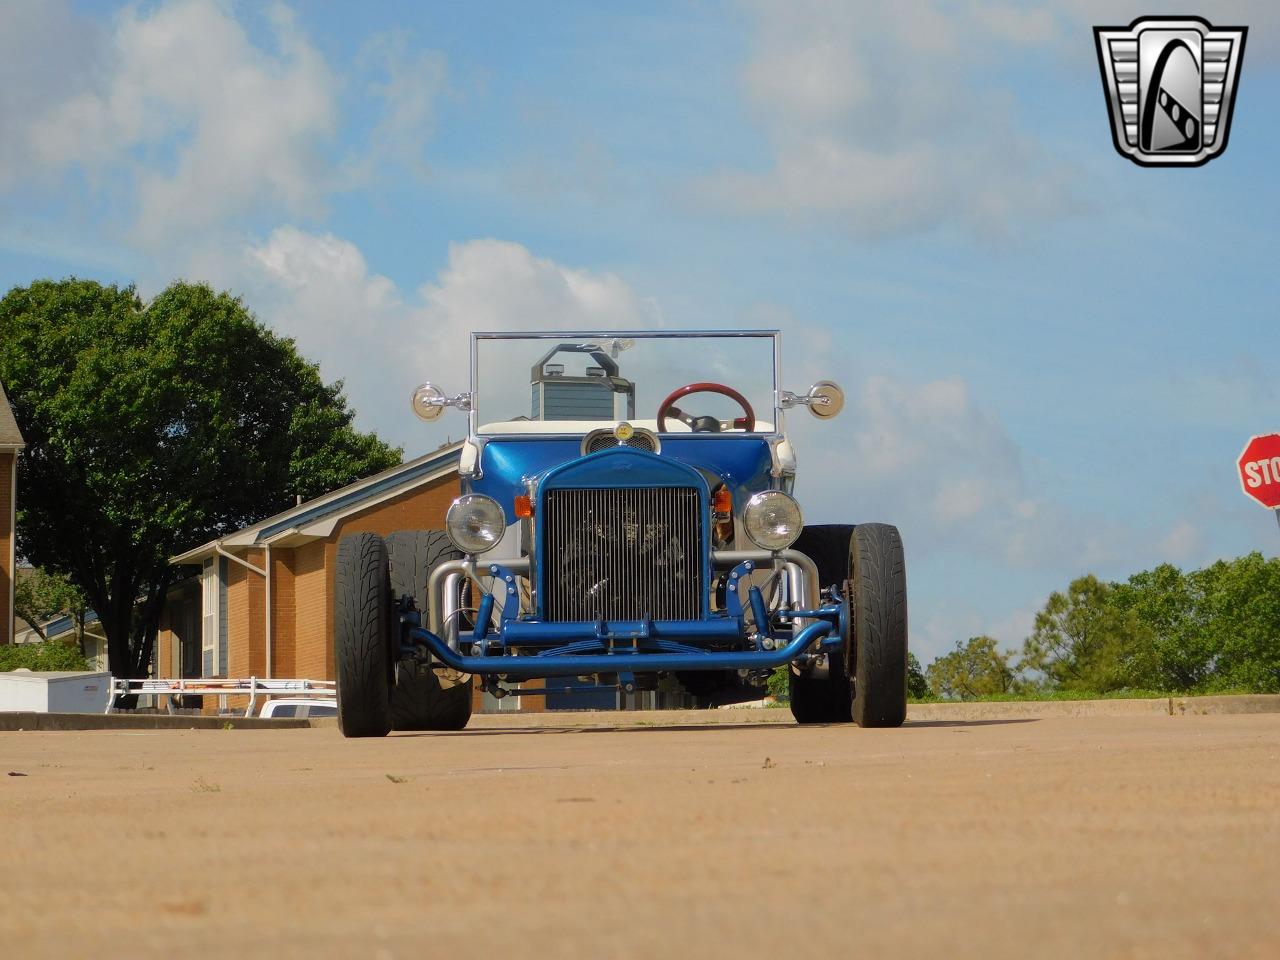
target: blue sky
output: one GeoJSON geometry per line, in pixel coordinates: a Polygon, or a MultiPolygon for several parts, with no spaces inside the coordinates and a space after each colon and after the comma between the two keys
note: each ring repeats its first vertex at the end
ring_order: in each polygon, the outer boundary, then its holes
{"type": "Polygon", "coordinates": [[[1116,578],[1165,560],[1188,567],[1280,544],[1274,519],[1240,495],[1233,463],[1248,435],[1280,429],[1276,327],[1280,141],[1272,116],[1280,95],[1280,11],[1269,3],[1202,4],[1191,13],[1251,28],[1228,151],[1199,170],[1141,170],[1113,151],[1090,27],[1187,9],[1074,0],[1026,5],[993,2],[897,3],[462,4],[34,3],[0,7],[0,285],[71,275],[135,284],[148,295],[180,276],[229,289],[346,386],[361,423],[417,454],[462,431],[461,418],[426,428],[407,412],[411,387],[429,377],[463,390],[457,365],[469,329],[532,326],[780,326],[786,333],[785,381],[795,390],[826,376],[844,384],[850,405],[835,423],[795,422],[803,501],[811,519],[898,521],[909,549],[913,647],[926,660],[979,631],[1017,647],[1046,595],[1086,570],[1116,578]]]}

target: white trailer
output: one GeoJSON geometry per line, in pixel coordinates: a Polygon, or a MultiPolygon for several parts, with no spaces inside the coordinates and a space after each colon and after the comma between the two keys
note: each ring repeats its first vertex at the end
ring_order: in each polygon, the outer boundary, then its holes
{"type": "Polygon", "coordinates": [[[0,673],[0,712],[79,713],[104,713],[112,699],[112,678],[108,672],[57,671],[33,671],[22,669],[0,673]]]}

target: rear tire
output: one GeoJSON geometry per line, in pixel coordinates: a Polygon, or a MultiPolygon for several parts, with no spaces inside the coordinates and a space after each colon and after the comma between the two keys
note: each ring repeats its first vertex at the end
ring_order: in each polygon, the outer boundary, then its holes
{"type": "MultiPolygon", "coordinates": [[[[824,723],[847,723],[852,721],[852,689],[841,659],[832,655],[827,677],[815,677],[788,667],[789,699],[794,719],[801,724],[824,723]]],[[[815,561],[821,588],[843,585],[852,572],[852,541],[855,528],[851,525],[812,525],[805,526],[793,547],[815,561]]]]}
{"type": "Polygon", "coordinates": [[[336,562],[334,608],[334,643],[338,723],[344,737],[384,737],[391,729],[391,691],[393,680],[390,621],[390,599],[387,550],[383,540],[375,534],[360,533],[343,537],[339,543],[336,562]]]}
{"type": "MultiPolygon", "coordinates": [[[[393,729],[400,731],[459,730],[466,726],[472,714],[472,687],[470,678],[451,682],[427,664],[401,659],[395,666],[395,681],[391,696],[391,720],[393,729]]],[[[443,531],[396,531],[385,539],[389,555],[391,594],[397,599],[405,595],[413,596],[426,619],[429,600],[427,586],[432,572],[439,564],[461,558],[464,554],[457,550],[443,531]]]]}
{"type": "Polygon", "coordinates": [[[852,580],[846,589],[853,604],[853,650],[846,653],[846,667],[853,675],[852,715],[854,722],[863,727],[898,727],[905,721],[907,702],[907,611],[905,559],[901,537],[895,526],[873,523],[858,526],[854,532],[852,580]]]}
{"type": "Polygon", "coordinates": [[[470,680],[447,685],[430,665],[402,659],[396,666],[396,682],[391,701],[392,729],[399,731],[460,730],[466,727],[472,715],[472,686],[470,680]]]}

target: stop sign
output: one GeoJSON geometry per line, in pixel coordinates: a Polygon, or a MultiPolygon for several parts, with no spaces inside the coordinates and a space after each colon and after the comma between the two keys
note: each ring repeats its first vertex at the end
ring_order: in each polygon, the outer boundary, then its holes
{"type": "Polygon", "coordinates": [[[1268,508],[1280,508],[1280,434],[1253,436],[1246,445],[1238,461],[1241,482],[1244,493],[1268,508]]]}

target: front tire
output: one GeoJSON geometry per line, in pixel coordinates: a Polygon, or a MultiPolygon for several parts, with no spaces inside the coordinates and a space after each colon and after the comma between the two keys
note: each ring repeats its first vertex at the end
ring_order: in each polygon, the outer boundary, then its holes
{"type": "Polygon", "coordinates": [[[896,526],[874,523],[861,525],[854,530],[852,576],[846,590],[853,604],[853,650],[846,653],[847,670],[853,674],[852,718],[861,727],[898,727],[905,721],[907,702],[907,613],[905,557],[901,538],[896,526]]]}
{"type": "Polygon", "coordinates": [[[384,736],[392,730],[391,692],[394,679],[391,649],[389,567],[386,547],[381,537],[369,532],[343,536],[339,543],[335,570],[334,637],[338,723],[343,735],[350,738],[384,736]]]}
{"type": "Polygon", "coordinates": [[[850,629],[842,656],[831,656],[827,676],[819,677],[789,670],[789,687],[792,713],[798,724],[854,722],[863,727],[894,727],[902,725],[906,717],[907,615],[905,556],[898,528],[888,524],[870,523],[856,526],[824,525],[806,527],[794,546],[815,561],[823,588],[838,584],[850,608],[850,629]]]}

